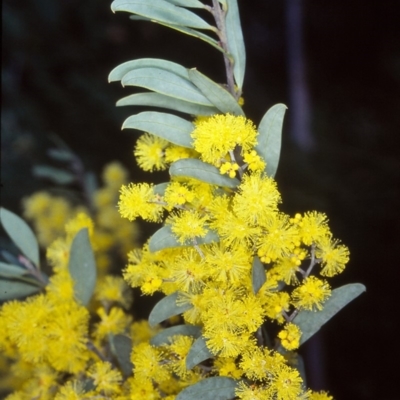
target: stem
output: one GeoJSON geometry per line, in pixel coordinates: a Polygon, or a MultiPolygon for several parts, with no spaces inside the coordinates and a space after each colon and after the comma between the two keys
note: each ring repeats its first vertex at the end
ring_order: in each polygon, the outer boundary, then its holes
{"type": "Polygon", "coordinates": [[[108,361],[106,357],[104,356],[103,355],[99,350],[94,344],[93,342],[89,340],[86,344],[87,348],[94,353],[100,358],[100,360],[104,361],[108,361]]]}
{"type": "Polygon", "coordinates": [[[221,7],[218,0],[213,0],[213,6],[210,10],[215,20],[218,29],[217,33],[220,41],[220,44],[224,51],[223,55],[224,59],[227,81],[228,91],[233,95],[236,100],[240,97],[240,93],[236,92],[235,88],[235,84],[233,70],[233,66],[234,62],[232,58],[229,54],[228,46],[227,41],[225,21],[226,12],[221,7]]]}

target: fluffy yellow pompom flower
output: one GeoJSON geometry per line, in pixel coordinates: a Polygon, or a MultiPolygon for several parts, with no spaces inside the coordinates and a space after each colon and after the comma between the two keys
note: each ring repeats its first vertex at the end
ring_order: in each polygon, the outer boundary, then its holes
{"type": "Polygon", "coordinates": [[[158,222],[161,220],[161,216],[163,209],[160,205],[153,203],[157,200],[157,196],[154,192],[153,187],[154,186],[146,183],[136,184],[122,185],[120,191],[120,198],[118,204],[119,211],[122,217],[126,218],[131,221],[140,216],[144,219],[153,222],[158,222]]]}
{"type": "Polygon", "coordinates": [[[310,276],[304,279],[303,283],[292,292],[292,304],[297,308],[309,310],[322,310],[324,302],[329,298],[331,294],[331,290],[329,284],[325,281],[317,278],[313,276],[310,276]]]}
{"type": "Polygon", "coordinates": [[[319,241],[325,237],[330,236],[330,232],[329,228],[327,224],[327,216],[323,213],[314,211],[305,213],[303,217],[298,213],[293,220],[295,224],[297,223],[299,227],[300,235],[304,244],[308,246],[319,241]]]}
{"type": "Polygon", "coordinates": [[[184,211],[173,215],[169,218],[167,222],[171,225],[171,229],[178,239],[178,240],[182,245],[187,241],[195,239],[197,237],[203,237],[206,235],[207,231],[205,224],[208,218],[207,216],[202,216],[199,212],[195,211],[184,211]]]}
{"type": "Polygon", "coordinates": [[[122,377],[120,372],[112,368],[111,364],[108,362],[99,361],[94,364],[90,369],[87,376],[91,377],[96,388],[96,392],[107,396],[119,394],[121,390],[122,377]]]}
{"type": "Polygon", "coordinates": [[[253,123],[249,120],[242,116],[236,116],[229,114],[225,115],[215,115],[206,119],[194,123],[196,127],[191,136],[194,140],[194,148],[201,154],[201,158],[205,161],[218,166],[220,165],[220,160],[224,158],[227,153],[234,150],[238,144],[244,151],[249,150],[257,144],[257,137],[258,133],[253,123]]]}
{"type": "Polygon", "coordinates": [[[237,216],[250,224],[266,224],[277,211],[277,207],[281,197],[277,187],[276,183],[273,179],[259,173],[255,173],[250,175],[245,175],[238,189],[238,192],[235,196],[233,202],[233,209],[237,216]]]}
{"type": "Polygon", "coordinates": [[[145,135],[140,136],[137,142],[134,150],[134,154],[136,158],[138,165],[145,171],[163,170],[166,168],[165,155],[164,150],[169,144],[169,142],[163,139],[148,133],[143,134],[145,135]]]}
{"type": "Polygon", "coordinates": [[[271,383],[272,388],[276,395],[270,398],[280,400],[298,400],[304,391],[302,386],[303,382],[298,370],[291,368],[287,366],[282,366],[280,370],[275,374],[271,383]]]}
{"type": "Polygon", "coordinates": [[[278,337],[281,339],[281,343],[284,348],[288,350],[294,350],[298,348],[300,344],[301,333],[300,328],[296,325],[292,323],[287,323],[289,324],[286,324],[283,330],[278,333],[278,337]]]}
{"type": "Polygon", "coordinates": [[[153,380],[157,382],[163,382],[169,379],[170,375],[166,365],[161,363],[163,359],[162,352],[159,348],[154,347],[147,343],[141,343],[133,348],[131,360],[135,367],[135,378],[140,382],[145,382],[149,380],[153,380]]]}
{"type": "Polygon", "coordinates": [[[329,237],[326,236],[318,242],[316,250],[316,257],[322,260],[322,267],[321,275],[331,277],[342,272],[344,269],[346,264],[349,260],[349,252],[348,248],[344,245],[340,245],[337,240],[333,240],[329,237]]]}

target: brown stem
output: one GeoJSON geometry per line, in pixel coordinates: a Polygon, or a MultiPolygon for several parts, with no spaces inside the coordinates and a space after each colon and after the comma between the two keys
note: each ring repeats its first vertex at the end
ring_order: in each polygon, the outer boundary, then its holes
{"type": "Polygon", "coordinates": [[[222,9],[218,1],[219,0],[213,0],[213,6],[210,10],[215,20],[218,29],[217,33],[219,38],[220,44],[224,51],[223,55],[224,59],[227,81],[228,91],[237,99],[240,97],[240,93],[236,92],[235,88],[235,84],[233,71],[233,67],[234,61],[230,55],[228,50],[228,46],[226,32],[226,28],[225,21],[226,11],[222,9]]]}

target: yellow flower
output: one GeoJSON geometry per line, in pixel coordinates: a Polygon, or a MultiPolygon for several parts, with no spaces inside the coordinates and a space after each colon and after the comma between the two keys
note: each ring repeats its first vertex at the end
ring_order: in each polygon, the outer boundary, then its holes
{"type": "Polygon", "coordinates": [[[270,215],[269,220],[264,223],[264,227],[266,231],[266,234],[260,237],[258,243],[258,255],[262,262],[268,263],[282,257],[287,257],[291,255],[294,250],[300,243],[297,227],[289,223],[289,219],[286,214],[276,213],[270,215]]]}
{"type": "Polygon", "coordinates": [[[206,225],[205,225],[208,218],[207,216],[202,216],[199,212],[195,211],[182,211],[169,217],[167,223],[171,225],[171,229],[174,234],[177,238],[180,243],[183,244],[189,241],[193,240],[197,237],[204,237],[207,233],[206,225]]]}
{"type": "Polygon", "coordinates": [[[117,189],[123,184],[127,181],[128,174],[126,170],[121,163],[115,161],[106,165],[103,171],[102,176],[104,182],[106,186],[112,188],[117,189]]]}
{"type": "Polygon", "coordinates": [[[163,170],[166,168],[164,149],[168,146],[169,142],[161,138],[151,134],[146,133],[138,138],[134,151],[134,154],[136,158],[138,164],[144,171],[163,170]]]}
{"type": "Polygon", "coordinates": [[[167,187],[163,199],[168,205],[170,207],[182,206],[186,203],[190,203],[194,200],[195,195],[186,185],[178,182],[171,182],[167,187]]]}
{"type": "Polygon", "coordinates": [[[239,218],[241,218],[250,224],[259,224],[264,225],[272,218],[277,211],[277,207],[281,198],[276,183],[273,179],[258,173],[250,174],[246,174],[238,188],[238,193],[234,196],[233,203],[233,210],[239,218]]]}
{"type": "Polygon", "coordinates": [[[89,237],[92,239],[94,230],[94,226],[93,222],[89,216],[84,213],[79,213],[77,216],[72,219],[68,221],[65,227],[65,230],[67,234],[67,241],[73,240],[75,236],[80,230],[84,228],[88,228],[89,237]]]}
{"type": "Polygon", "coordinates": [[[235,116],[228,114],[224,115],[215,115],[204,120],[195,122],[195,130],[191,133],[194,140],[194,149],[200,153],[203,160],[212,164],[219,166],[220,162],[229,151],[233,151],[237,145],[241,146],[243,150],[248,150],[255,146],[257,142],[256,138],[258,134],[253,123],[242,116],[235,116]]]}
{"type": "Polygon", "coordinates": [[[128,287],[122,278],[116,276],[108,275],[101,279],[98,283],[95,290],[95,298],[99,301],[106,304],[116,302],[121,304],[124,308],[128,308],[132,302],[132,295],[128,287]]]}
{"type": "Polygon", "coordinates": [[[240,379],[244,372],[243,370],[236,365],[235,358],[229,357],[216,357],[215,361],[214,362],[214,368],[218,371],[218,375],[220,376],[224,376],[229,377],[236,379],[240,379]]]}
{"type": "Polygon", "coordinates": [[[329,228],[327,224],[327,216],[323,213],[314,211],[305,213],[302,218],[301,215],[297,215],[294,220],[299,226],[299,233],[302,238],[303,243],[308,246],[314,243],[318,242],[325,237],[330,236],[330,232],[329,228]]]}
{"type": "Polygon", "coordinates": [[[287,366],[282,366],[274,375],[272,382],[272,387],[275,393],[275,397],[271,397],[278,400],[298,400],[303,393],[303,389],[302,386],[303,382],[300,376],[298,371],[287,366]]]}
{"type": "Polygon", "coordinates": [[[96,339],[101,340],[110,334],[120,334],[126,331],[131,322],[131,317],[125,314],[121,308],[115,307],[112,308],[108,314],[105,309],[101,307],[97,310],[97,314],[100,316],[101,320],[95,327],[95,335],[96,339]]]}
{"type": "Polygon", "coordinates": [[[93,384],[95,385],[97,393],[107,396],[117,395],[121,390],[121,385],[122,377],[119,371],[112,369],[110,362],[98,361],[89,369],[88,376],[93,379],[93,384]]]}
{"type": "Polygon", "coordinates": [[[65,384],[66,385],[61,386],[58,392],[55,397],[55,400],[81,400],[85,392],[84,393],[83,385],[81,382],[77,381],[70,381],[65,384]]]}
{"type": "Polygon", "coordinates": [[[333,400],[333,396],[329,395],[326,391],[315,392],[313,391],[309,391],[308,394],[309,396],[309,400],[333,400]]]}
{"type": "Polygon", "coordinates": [[[317,244],[316,253],[316,257],[322,260],[322,266],[321,275],[331,277],[342,272],[344,269],[346,264],[349,260],[349,252],[348,248],[344,245],[339,245],[337,240],[333,240],[329,237],[325,236],[324,238],[320,240],[317,244]]]}
{"type": "Polygon", "coordinates": [[[220,173],[229,175],[230,178],[234,178],[239,168],[239,165],[235,162],[225,162],[221,165],[220,169],[220,173]]]}
{"type": "Polygon", "coordinates": [[[253,172],[260,171],[264,171],[266,166],[266,164],[264,160],[259,156],[255,150],[251,150],[250,152],[246,152],[243,157],[246,164],[247,162],[248,166],[248,169],[253,172]]]}
{"type": "Polygon", "coordinates": [[[170,374],[165,363],[162,363],[162,353],[161,349],[154,347],[147,343],[141,343],[133,348],[131,359],[132,362],[135,367],[135,379],[142,383],[152,379],[156,382],[163,382],[170,378],[170,374]]]}
{"type": "Polygon", "coordinates": [[[191,149],[183,147],[170,143],[168,147],[165,150],[165,162],[169,164],[181,159],[190,158],[198,158],[199,154],[195,151],[191,149]]]}
{"type": "Polygon", "coordinates": [[[300,344],[301,333],[300,328],[296,325],[292,323],[287,323],[289,324],[286,324],[283,330],[278,333],[278,336],[280,340],[281,338],[281,343],[284,348],[288,350],[294,350],[298,348],[300,344]]]}
{"type": "Polygon", "coordinates": [[[271,375],[285,364],[285,358],[279,353],[270,351],[267,347],[261,348],[257,346],[250,346],[243,354],[240,363],[241,368],[249,379],[265,381],[271,378],[271,375]]]}
{"type": "Polygon", "coordinates": [[[292,295],[292,304],[297,308],[308,310],[322,310],[324,302],[329,298],[331,294],[331,290],[329,284],[325,281],[317,278],[313,276],[308,276],[310,277],[305,278],[302,284],[293,290],[292,295]]]}
{"type": "Polygon", "coordinates": [[[154,185],[145,183],[137,184],[131,184],[122,186],[120,190],[120,198],[118,204],[119,211],[122,217],[126,218],[131,221],[140,216],[144,219],[153,222],[159,222],[161,219],[163,208],[159,205],[154,203],[157,199],[153,189],[154,185]]]}
{"type": "Polygon", "coordinates": [[[166,354],[165,355],[169,361],[168,365],[172,372],[176,374],[179,378],[185,378],[191,371],[187,370],[186,365],[186,357],[194,341],[193,337],[181,335],[176,335],[169,338],[170,344],[163,345],[162,347],[166,354]]]}

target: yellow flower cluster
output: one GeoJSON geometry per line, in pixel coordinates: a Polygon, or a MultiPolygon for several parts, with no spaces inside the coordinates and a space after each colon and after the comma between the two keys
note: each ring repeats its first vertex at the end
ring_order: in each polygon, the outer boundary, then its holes
{"type": "Polygon", "coordinates": [[[135,383],[131,380],[124,382],[123,375],[114,359],[110,355],[112,351],[111,338],[116,335],[130,335],[136,345],[147,340],[158,331],[151,330],[147,322],[132,322],[132,318],[126,310],[133,300],[127,286],[121,277],[106,275],[99,278],[92,301],[88,309],[80,304],[74,294],[74,283],[68,271],[71,243],[76,234],[83,228],[88,228],[90,240],[94,239],[96,228],[93,222],[86,214],[81,213],[65,224],[65,237],[60,237],[49,247],[48,260],[53,266],[54,272],[44,293],[29,298],[24,301],[9,301],[0,308],[0,382],[1,389],[15,390],[7,398],[8,400],[36,398],[46,400],[55,399],[59,400],[99,398],[107,397],[128,400],[137,389],[135,383]],[[84,383],[91,381],[90,385],[84,383]]]}
{"type": "Polygon", "coordinates": [[[118,198],[120,187],[127,182],[128,173],[119,162],[112,162],[104,168],[102,178],[104,185],[93,192],[92,197],[88,199],[89,203],[85,205],[74,205],[73,201],[66,198],[53,196],[45,192],[38,192],[23,201],[24,214],[27,219],[31,220],[37,233],[39,243],[45,248],[53,265],[58,265],[61,258],[70,245],[73,237],[69,236],[66,242],[56,239],[63,235],[65,227],[70,219],[80,215],[90,216],[96,225],[95,231],[91,226],[91,242],[96,250],[96,260],[99,270],[104,273],[112,267],[112,259],[109,254],[116,253],[122,258],[134,246],[137,235],[137,226],[122,218],[115,206],[118,198]]]}
{"type": "Polygon", "coordinates": [[[330,277],[342,272],[349,259],[348,249],[332,237],[325,214],[312,211],[290,217],[278,209],[282,199],[275,180],[264,173],[265,163],[256,152],[257,132],[251,122],[242,117],[236,117],[228,114],[199,119],[195,122],[194,147],[202,160],[220,168],[220,173],[240,177],[240,183],[235,190],[184,177],[171,181],[162,192],[152,184],[142,183],[123,186],[120,193],[119,210],[123,217],[133,220],[139,217],[152,222],[165,221],[165,229],[169,229],[169,239],[176,243],[151,252],[151,241],[138,250],[132,250],[123,276],[132,287],[139,287],[145,295],[160,291],[167,295],[179,292],[178,303],[189,309],[182,314],[185,323],[201,327],[208,348],[215,358],[211,372],[201,375],[194,369],[187,371],[181,362],[190,345],[182,352],[161,350],[144,346],[134,350],[135,379],[150,386],[150,377],[155,391],[167,384],[176,388],[169,393],[177,393],[188,377],[196,382],[208,376],[246,377],[246,381],[239,384],[235,394],[241,399],[315,399],[325,395],[305,391],[299,372],[280,353],[296,350],[300,346],[301,332],[294,317],[302,310],[320,311],[331,294],[330,284],[321,277],[330,277]],[[261,331],[262,324],[268,320],[283,327],[276,337],[278,345],[274,350],[268,347],[261,331]],[[257,259],[264,265],[267,280],[258,291],[253,289],[252,268],[257,259]],[[236,161],[233,157],[241,152],[242,161],[236,161]]]}

